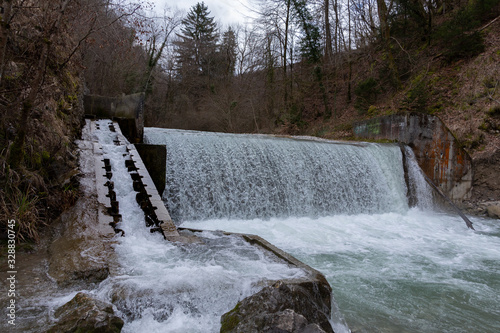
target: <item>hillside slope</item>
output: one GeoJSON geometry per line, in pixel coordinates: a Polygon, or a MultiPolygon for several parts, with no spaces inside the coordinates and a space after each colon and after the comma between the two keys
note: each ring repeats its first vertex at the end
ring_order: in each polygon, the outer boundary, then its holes
{"type": "MultiPolygon", "coordinates": [[[[377,116],[412,111],[428,113],[438,116],[442,120],[472,157],[475,171],[472,203],[463,203],[477,213],[485,212],[484,207],[478,209],[478,203],[499,200],[500,196],[500,19],[495,19],[479,28],[484,38],[484,51],[473,57],[450,62],[443,57],[443,47],[422,50],[407,50],[407,56],[412,59],[413,66],[411,76],[397,89],[386,88],[383,83],[377,82],[377,94],[365,110],[360,112],[356,105],[356,100],[348,104],[345,88],[336,91],[334,103],[338,112],[337,116],[326,121],[322,118],[314,117],[312,110],[303,117],[308,121],[308,127],[299,133],[332,139],[349,140],[353,139],[352,124],[357,121],[377,116]]],[[[366,54],[358,56],[354,78],[357,82],[358,87],[370,77],[373,72],[373,64],[377,62],[376,56],[383,56],[379,53],[366,62],[366,54]]],[[[285,133],[290,129],[283,127],[280,132],[285,133]]]]}

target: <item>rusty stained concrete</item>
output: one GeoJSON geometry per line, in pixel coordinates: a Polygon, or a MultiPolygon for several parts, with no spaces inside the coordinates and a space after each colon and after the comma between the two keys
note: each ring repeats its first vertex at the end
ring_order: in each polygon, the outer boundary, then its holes
{"type": "Polygon", "coordinates": [[[383,140],[390,140],[407,144],[414,151],[418,164],[426,175],[450,198],[456,203],[471,197],[472,183],[473,176],[472,159],[465,150],[461,148],[455,137],[438,117],[431,115],[419,113],[410,113],[408,114],[398,114],[370,119],[355,124],[353,129],[356,139],[383,140]]]}

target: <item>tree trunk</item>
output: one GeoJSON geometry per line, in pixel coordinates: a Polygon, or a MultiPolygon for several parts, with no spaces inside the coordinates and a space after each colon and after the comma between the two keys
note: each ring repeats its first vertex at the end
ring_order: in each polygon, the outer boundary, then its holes
{"type": "Polygon", "coordinates": [[[286,5],[287,3],[287,10],[285,22],[285,29],[283,58],[284,84],[284,106],[287,111],[288,108],[288,83],[287,62],[288,42],[288,38],[289,22],[290,16],[291,0],[287,0],[286,5]]]}
{"type": "Polygon", "coordinates": [[[388,12],[387,7],[384,0],[377,0],[377,8],[380,24],[382,37],[385,47],[388,59],[389,64],[388,65],[392,75],[395,82],[398,87],[400,86],[400,82],[398,73],[395,64],[393,56],[390,45],[390,28],[388,24],[388,12]]]}
{"type": "Polygon", "coordinates": [[[348,0],[348,40],[349,38],[348,45],[347,55],[348,59],[348,82],[347,97],[347,101],[349,104],[352,100],[352,95],[351,91],[352,89],[351,85],[352,73],[351,49],[351,17],[350,4],[348,0]]]}
{"type": "Polygon", "coordinates": [[[274,61],[271,46],[272,48],[272,41],[270,36],[267,37],[266,54],[266,95],[267,99],[266,104],[267,112],[270,118],[275,120],[277,122],[281,114],[276,115],[274,111],[275,106],[274,101],[275,103],[274,73],[275,75],[274,68],[274,61]]]}
{"type": "Polygon", "coordinates": [[[432,14],[433,16],[432,5],[431,0],[428,0],[427,4],[428,10],[428,18],[427,37],[427,45],[430,46],[431,44],[432,26],[432,14]]]}
{"type": "Polygon", "coordinates": [[[5,0],[2,2],[3,12],[0,18],[0,78],[0,85],[1,85],[4,75],[6,64],[6,53],[9,35],[10,29],[10,24],[12,8],[12,0],[5,0]]]}
{"type": "Polygon", "coordinates": [[[329,17],[329,13],[330,1],[328,0],[324,0],[324,13],[325,35],[325,59],[328,63],[329,62],[331,61],[332,53],[332,42],[331,27],[329,17]]]}
{"type": "Polygon", "coordinates": [[[335,47],[334,49],[335,53],[338,53],[340,49],[340,40],[339,33],[340,29],[339,24],[340,24],[339,15],[338,4],[338,0],[335,0],[334,10],[335,12],[335,47]]]}

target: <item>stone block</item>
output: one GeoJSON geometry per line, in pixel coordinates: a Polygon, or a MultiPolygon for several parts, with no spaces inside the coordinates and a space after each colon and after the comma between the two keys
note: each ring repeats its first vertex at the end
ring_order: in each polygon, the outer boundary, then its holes
{"type": "Polygon", "coordinates": [[[491,204],[486,207],[487,215],[492,218],[499,219],[500,219],[500,202],[496,202],[491,204]]]}
{"type": "Polygon", "coordinates": [[[57,324],[47,331],[50,333],[61,332],[96,332],[109,333],[120,332],[124,324],[123,320],[114,314],[113,308],[111,304],[98,300],[87,294],[80,292],[70,301],[56,310],[54,316],[58,320],[57,324]]]}

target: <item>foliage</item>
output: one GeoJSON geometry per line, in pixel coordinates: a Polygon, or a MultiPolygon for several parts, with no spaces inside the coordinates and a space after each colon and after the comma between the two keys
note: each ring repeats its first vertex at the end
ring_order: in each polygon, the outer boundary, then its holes
{"type": "Polygon", "coordinates": [[[378,94],[380,92],[377,81],[372,77],[364,80],[359,83],[356,87],[354,91],[356,97],[355,106],[359,114],[365,114],[368,110],[370,106],[376,102],[378,94]]]}
{"type": "Polygon", "coordinates": [[[484,40],[482,34],[479,32],[473,32],[469,34],[458,33],[457,35],[451,37],[447,52],[445,54],[446,59],[449,63],[459,59],[470,58],[484,52],[484,40]]]}
{"type": "Polygon", "coordinates": [[[284,116],[286,120],[290,124],[294,127],[298,127],[299,129],[307,125],[307,124],[308,123],[303,120],[303,112],[304,106],[299,103],[293,103],[290,108],[288,113],[284,116]]]}
{"type": "Polygon", "coordinates": [[[479,148],[485,141],[485,134],[481,133],[477,135],[473,134],[468,134],[461,142],[464,148],[470,151],[479,148]]]}
{"type": "Polygon", "coordinates": [[[88,93],[106,96],[119,96],[123,94],[142,92],[149,78],[148,68],[155,59],[156,48],[148,48],[156,37],[155,33],[152,29],[145,13],[136,14],[142,6],[132,3],[132,8],[116,6],[111,1],[108,8],[101,0],[97,0],[93,8],[84,8],[83,14],[89,17],[86,21],[83,15],[82,22],[74,22],[75,28],[74,33],[78,36],[83,34],[82,48],[78,54],[83,56],[80,64],[85,67],[83,74],[88,93]]]}
{"type": "Polygon", "coordinates": [[[492,117],[500,117],[500,106],[498,105],[496,105],[487,111],[487,114],[492,117]]]}
{"type": "Polygon", "coordinates": [[[446,60],[450,63],[461,59],[465,59],[473,57],[483,52],[485,48],[483,34],[476,29],[488,15],[486,14],[491,11],[492,7],[498,4],[499,0],[478,0],[470,3],[466,6],[458,10],[450,20],[446,22],[437,29],[435,35],[446,47],[444,54],[446,60]]]}
{"type": "Polygon", "coordinates": [[[182,20],[182,25],[181,32],[177,36],[181,39],[177,43],[177,61],[180,67],[179,72],[182,78],[200,75],[208,77],[213,75],[216,64],[216,59],[217,41],[218,37],[217,30],[217,25],[214,21],[214,17],[209,17],[210,13],[207,6],[202,2],[193,6],[188,13],[186,18],[182,20]]]}
{"type": "Polygon", "coordinates": [[[424,3],[420,1],[410,0],[394,0],[394,10],[391,16],[391,31],[396,35],[403,36],[407,34],[418,35],[422,36],[424,38],[428,38],[430,33],[429,16],[433,14],[424,8],[424,3]]]}
{"type": "Polygon", "coordinates": [[[477,0],[471,2],[467,4],[466,9],[472,11],[474,16],[478,21],[483,22],[490,20],[498,16],[498,8],[495,8],[500,4],[500,0],[477,0]]]}
{"type": "Polygon", "coordinates": [[[420,75],[415,78],[412,82],[412,87],[408,91],[403,102],[403,106],[409,111],[420,112],[427,113],[426,109],[428,102],[429,96],[428,98],[427,84],[428,82],[424,76],[420,75]]]}
{"type": "Polygon", "coordinates": [[[320,60],[321,56],[321,46],[320,41],[321,35],[318,26],[314,24],[313,18],[310,12],[307,7],[307,2],[304,0],[293,0],[292,2],[297,16],[302,28],[304,35],[301,39],[300,43],[300,47],[301,53],[303,58],[307,59],[310,63],[316,63],[320,60]]]}

